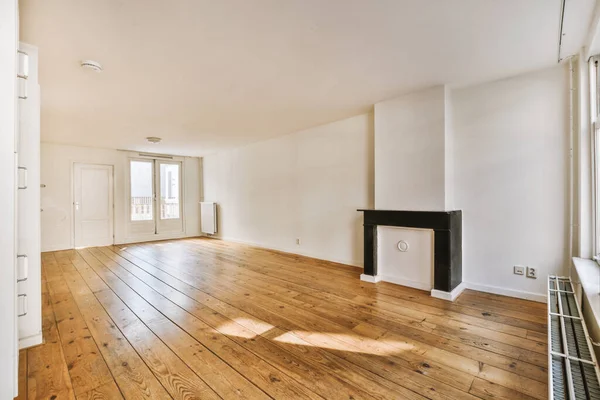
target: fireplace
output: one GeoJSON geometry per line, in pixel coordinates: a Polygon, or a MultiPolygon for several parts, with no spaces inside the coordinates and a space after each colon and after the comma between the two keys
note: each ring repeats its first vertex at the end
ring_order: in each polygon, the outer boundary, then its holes
{"type": "Polygon", "coordinates": [[[432,296],[452,300],[460,293],[462,286],[462,214],[461,210],[451,211],[416,211],[359,209],[364,215],[364,272],[360,279],[371,282],[377,282],[381,278],[378,272],[378,249],[377,230],[378,226],[430,229],[434,231],[433,260],[433,285],[432,296]]]}

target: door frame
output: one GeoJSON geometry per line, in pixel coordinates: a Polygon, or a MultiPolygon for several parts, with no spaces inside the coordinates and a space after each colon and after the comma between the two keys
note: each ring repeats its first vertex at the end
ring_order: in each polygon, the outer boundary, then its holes
{"type": "MultiPolygon", "coordinates": [[[[126,157],[124,165],[124,186],[125,194],[122,200],[124,204],[126,226],[124,226],[124,230],[125,234],[123,240],[119,243],[132,243],[159,240],[173,239],[185,237],[186,233],[186,206],[185,202],[187,193],[185,156],[175,156],[159,154],[125,151],[126,157]],[[131,179],[130,162],[135,160],[142,161],[152,161],[155,163],[162,161],[180,163],[180,195],[181,231],[160,233],[144,234],[133,234],[131,227],[131,217],[130,213],[131,195],[131,179]]],[[[158,213],[155,200],[154,205],[154,222],[157,223],[158,213]]],[[[153,180],[156,181],[155,169],[153,171],[153,180]]],[[[156,190],[154,185],[152,190],[156,190]]]]}
{"type": "Polygon", "coordinates": [[[74,204],[75,202],[75,164],[103,166],[110,167],[109,184],[110,191],[109,192],[109,199],[112,210],[112,217],[110,220],[111,224],[112,242],[113,246],[115,243],[115,204],[114,200],[115,194],[115,168],[114,164],[100,163],[95,163],[76,161],[72,161],[71,164],[71,233],[71,248],[76,249],[76,233],[75,210],[74,204]]]}

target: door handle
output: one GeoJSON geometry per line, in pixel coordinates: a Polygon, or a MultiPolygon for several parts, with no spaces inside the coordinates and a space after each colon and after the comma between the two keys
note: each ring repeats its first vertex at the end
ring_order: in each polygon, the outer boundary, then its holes
{"type": "Polygon", "coordinates": [[[23,254],[18,254],[17,257],[18,268],[17,275],[17,282],[23,282],[27,280],[28,278],[28,259],[27,255],[23,254]],[[22,274],[18,274],[20,270],[23,270],[22,274]],[[21,261],[21,263],[18,262],[21,261]]]}
{"type": "Polygon", "coordinates": [[[29,73],[29,54],[21,50],[17,50],[18,56],[18,68],[17,77],[24,80],[28,79],[29,73]]]}
{"type": "Polygon", "coordinates": [[[75,210],[78,211],[79,209],[79,202],[74,202],[75,210]]]}
{"type": "Polygon", "coordinates": [[[18,78],[18,98],[21,99],[26,100],[28,97],[28,83],[27,79],[20,78],[19,80],[18,78]]]}
{"type": "Polygon", "coordinates": [[[18,294],[18,299],[21,299],[23,305],[22,310],[24,312],[17,314],[18,317],[22,317],[26,315],[27,315],[27,294],[18,294]]]}
{"type": "Polygon", "coordinates": [[[18,69],[17,73],[18,83],[18,98],[24,100],[28,98],[27,87],[28,89],[28,84],[27,80],[29,76],[29,57],[27,53],[20,50],[18,50],[18,69]]]}
{"type": "Polygon", "coordinates": [[[27,169],[28,168],[19,166],[18,169],[21,173],[19,175],[19,180],[18,189],[24,190],[22,189],[27,189],[28,173],[27,169]],[[21,175],[24,178],[21,180],[21,175]],[[21,183],[22,180],[23,183],[24,184],[19,184],[21,183]]]}

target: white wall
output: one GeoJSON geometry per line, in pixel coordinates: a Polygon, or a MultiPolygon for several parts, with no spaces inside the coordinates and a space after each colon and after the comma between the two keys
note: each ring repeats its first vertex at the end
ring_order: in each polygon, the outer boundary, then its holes
{"type": "Polygon", "coordinates": [[[374,134],[370,116],[360,116],[203,158],[205,200],[219,202],[219,237],[356,265],[363,265],[362,217],[354,209],[375,204],[377,209],[413,209],[428,210],[461,209],[463,213],[463,279],[476,289],[541,300],[545,298],[547,274],[563,274],[568,263],[568,152],[569,92],[567,67],[563,65],[503,80],[457,89],[438,87],[375,105],[374,134]],[[530,279],[512,274],[514,264],[538,268],[539,279],[530,279]],[[295,238],[302,238],[301,246],[295,246],[295,238]],[[374,160],[371,154],[374,135],[374,160]]]}
{"type": "Polygon", "coordinates": [[[463,280],[483,286],[482,288],[501,287],[507,294],[516,291],[545,295],[547,274],[561,274],[568,263],[568,124],[569,118],[568,89],[568,71],[563,65],[516,77],[452,91],[454,125],[455,207],[463,210],[463,280]],[[524,265],[538,268],[539,278],[535,280],[512,274],[512,265],[524,265]]]}
{"type": "Polygon", "coordinates": [[[0,399],[11,399],[15,396],[16,384],[17,340],[16,311],[15,240],[15,153],[16,94],[15,90],[16,66],[16,54],[18,35],[17,1],[13,0],[0,1],[0,160],[0,169],[3,173],[0,179],[0,213],[0,287],[0,369],[0,399]]]}
{"type": "Polygon", "coordinates": [[[451,92],[447,87],[445,93],[445,106],[444,110],[445,114],[444,156],[445,202],[445,210],[455,210],[455,203],[454,205],[455,195],[454,187],[455,179],[455,163],[454,159],[455,155],[454,142],[454,113],[451,92]]]}
{"type": "Polygon", "coordinates": [[[184,195],[183,203],[184,215],[184,228],[186,236],[201,236],[200,227],[200,201],[202,201],[202,159],[195,157],[185,157],[183,165],[185,176],[183,177],[184,185],[183,189],[184,195]]]}
{"type": "Polygon", "coordinates": [[[203,159],[204,197],[206,201],[216,201],[219,205],[218,236],[228,239],[252,243],[257,245],[355,265],[363,265],[363,238],[362,215],[355,209],[373,207],[373,123],[371,114],[366,114],[209,156],[203,159]],[[300,238],[301,244],[296,246],[296,238],[300,238]]]}
{"type": "Polygon", "coordinates": [[[376,209],[441,211],[446,209],[445,188],[446,87],[437,86],[430,89],[409,94],[390,100],[375,104],[374,118],[375,124],[375,205],[376,209]]]}
{"type": "MultiPolygon", "coordinates": [[[[42,143],[41,156],[41,182],[47,186],[41,189],[42,224],[42,251],[46,251],[73,248],[72,197],[72,172],[73,164],[77,162],[114,165],[115,237],[115,243],[121,243],[166,238],[168,236],[153,235],[149,237],[132,236],[128,231],[128,226],[127,222],[129,218],[127,177],[129,172],[128,167],[129,154],[122,151],[45,143],[42,143]]],[[[201,184],[199,158],[186,157],[183,164],[185,176],[184,197],[184,218],[185,232],[183,236],[199,236],[199,220],[198,203],[200,199],[200,188],[201,184]]],[[[169,237],[181,237],[182,235],[170,235],[169,237]]]]}

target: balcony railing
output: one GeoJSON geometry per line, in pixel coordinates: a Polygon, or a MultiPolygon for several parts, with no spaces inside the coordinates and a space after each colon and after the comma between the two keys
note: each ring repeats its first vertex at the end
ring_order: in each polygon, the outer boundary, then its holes
{"type": "MultiPolygon", "coordinates": [[[[142,221],[153,220],[153,201],[152,197],[131,197],[131,221],[142,221]]],[[[180,217],[179,212],[180,209],[179,204],[179,199],[175,198],[161,198],[160,203],[160,212],[159,214],[161,219],[176,219],[180,217]]]]}

